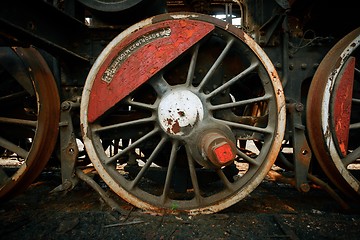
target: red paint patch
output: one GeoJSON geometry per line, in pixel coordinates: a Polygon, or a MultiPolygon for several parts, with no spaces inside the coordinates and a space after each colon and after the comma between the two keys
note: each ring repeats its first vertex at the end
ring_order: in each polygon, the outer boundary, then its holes
{"type": "Polygon", "coordinates": [[[208,23],[192,20],[171,20],[149,25],[131,34],[116,45],[111,51],[100,67],[95,79],[91,90],[88,108],[88,121],[93,122],[99,117],[146,81],[148,80],[172,61],[208,34],[214,29],[214,25],[208,23]],[[148,38],[154,34],[159,34],[163,31],[170,31],[170,35],[155,37],[144,43],[142,39],[148,38]],[[138,42],[141,46],[136,46],[138,42]]]}
{"type": "Polygon", "coordinates": [[[351,113],[352,97],[354,77],[355,62],[355,58],[351,57],[344,66],[344,68],[339,74],[340,80],[338,84],[336,89],[336,93],[334,105],[334,115],[335,131],[337,138],[338,143],[340,150],[344,156],[346,156],[348,147],[349,130],[351,113]]]}
{"type": "Polygon", "coordinates": [[[215,148],[213,151],[216,157],[218,162],[222,165],[224,165],[234,160],[236,155],[234,154],[231,146],[227,143],[224,144],[215,148]]]}

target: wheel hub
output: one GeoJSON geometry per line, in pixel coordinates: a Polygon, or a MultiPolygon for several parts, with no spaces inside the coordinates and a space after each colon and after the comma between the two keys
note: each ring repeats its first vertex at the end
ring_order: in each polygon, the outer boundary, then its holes
{"type": "Polygon", "coordinates": [[[236,156],[236,148],[234,142],[230,140],[231,136],[227,137],[225,132],[223,132],[218,129],[213,129],[207,133],[199,134],[201,135],[199,143],[199,150],[202,156],[206,156],[206,157],[216,168],[228,165],[234,161],[236,156]]]}
{"type": "Polygon", "coordinates": [[[159,105],[158,110],[158,114],[160,125],[164,131],[171,135],[175,135],[180,136],[189,134],[196,124],[202,121],[204,117],[204,110],[203,105],[199,97],[190,91],[185,89],[178,90],[172,91],[164,97],[162,99],[159,105]]]}

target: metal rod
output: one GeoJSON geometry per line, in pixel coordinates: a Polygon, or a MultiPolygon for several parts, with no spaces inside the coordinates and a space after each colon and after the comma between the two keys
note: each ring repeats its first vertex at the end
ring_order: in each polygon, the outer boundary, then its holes
{"type": "Polygon", "coordinates": [[[107,195],[105,191],[90,177],[84,173],[81,169],[77,168],[75,174],[76,172],[77,177],[85,182],[95,190],[101,197],[110,207],[112,211],[116,211],[122,214],[123,212],[119,205],[112,199],[108,196],[107,195]]]}

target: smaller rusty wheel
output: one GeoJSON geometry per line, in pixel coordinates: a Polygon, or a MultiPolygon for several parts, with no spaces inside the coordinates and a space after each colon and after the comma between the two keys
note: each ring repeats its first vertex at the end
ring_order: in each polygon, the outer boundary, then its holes
{"type": "Polygon", "coordinates": [[[360,195],[360,144],[359,140],[360,132],[360,68],[359,64],[360,52],[360,27],[347,35],[334,46],[328,53],[322,61],[313,78],[308,95],[306,117],[310,143],[316,157],[321,167],[329,178],[344,194],[359,199],[360,195]]]}
{"type": "Polygon", "coordinates": [[[174,213],[185,212],[192,214],[217,212],[243,199],[259,185],[273,164],[280,148],[285,126],[285,103],[281,84],[274,68],[267,56],[255,42],[241,30],[210,16],[192,13],[159,15],[136,24],[126,30],[113,40],[100,55],[89,73],[83,92],[81,104],[81,123],[84,143],[90,159],[101,176],[114,192],[133,205],[149,211],[174,213]]]}
{"type": "Polygon", "coordinates": [[[0,200],[8,199],[26,189],[41,172],[49,159],[57,140],[59,116],[59,99],[57,87],[52,74],[45,61],[36,49],[32,48],[18,48],[0,47],[0,95],[0,200]]]}

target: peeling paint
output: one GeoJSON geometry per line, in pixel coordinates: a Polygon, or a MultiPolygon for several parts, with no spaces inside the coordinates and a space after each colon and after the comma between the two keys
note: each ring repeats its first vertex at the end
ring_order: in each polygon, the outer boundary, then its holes
{"type": "Polygon", "coordinates": [[[158,109],[158,116],[160,124],[165,131],[169,134],[179,135],[179,136],[188,134],[197,123],[203,119],[204,115],[204,108],[201,101],[195,94],[188,90],[184,89],[180,89],[172,91],[161,99],[158,109]]]}
{"type": "Polygon", "coordinates": [[[170,15],[171,18],[176,19],[183,19],[194,18],[198,18],[199,16],[200,15],[192,14],[182,14],[184,15],[178,14],[180,15],[170,15]]]}
{"type": "MultiPolygon", "coordinates": [[[[88,121],[92,122],[94,121],[130,93],[152,77],[164,67],[203,38],[214,29],[214,25],[204,22],[193,20],[179,18],[179,20],[169,20],[157,23],[147,26],[142,26],[140,30],[132,32],[127,37],[122,34],[110,43],[111,48],[106,47],[93,66],[86,81],[90,81],[91,89],[88,110],[88,121]],[[155,33],[155,37],[149,42],[144,41],[155,33]]],[[[133,28],[138,30],[139,26],[133,28]]]]}

